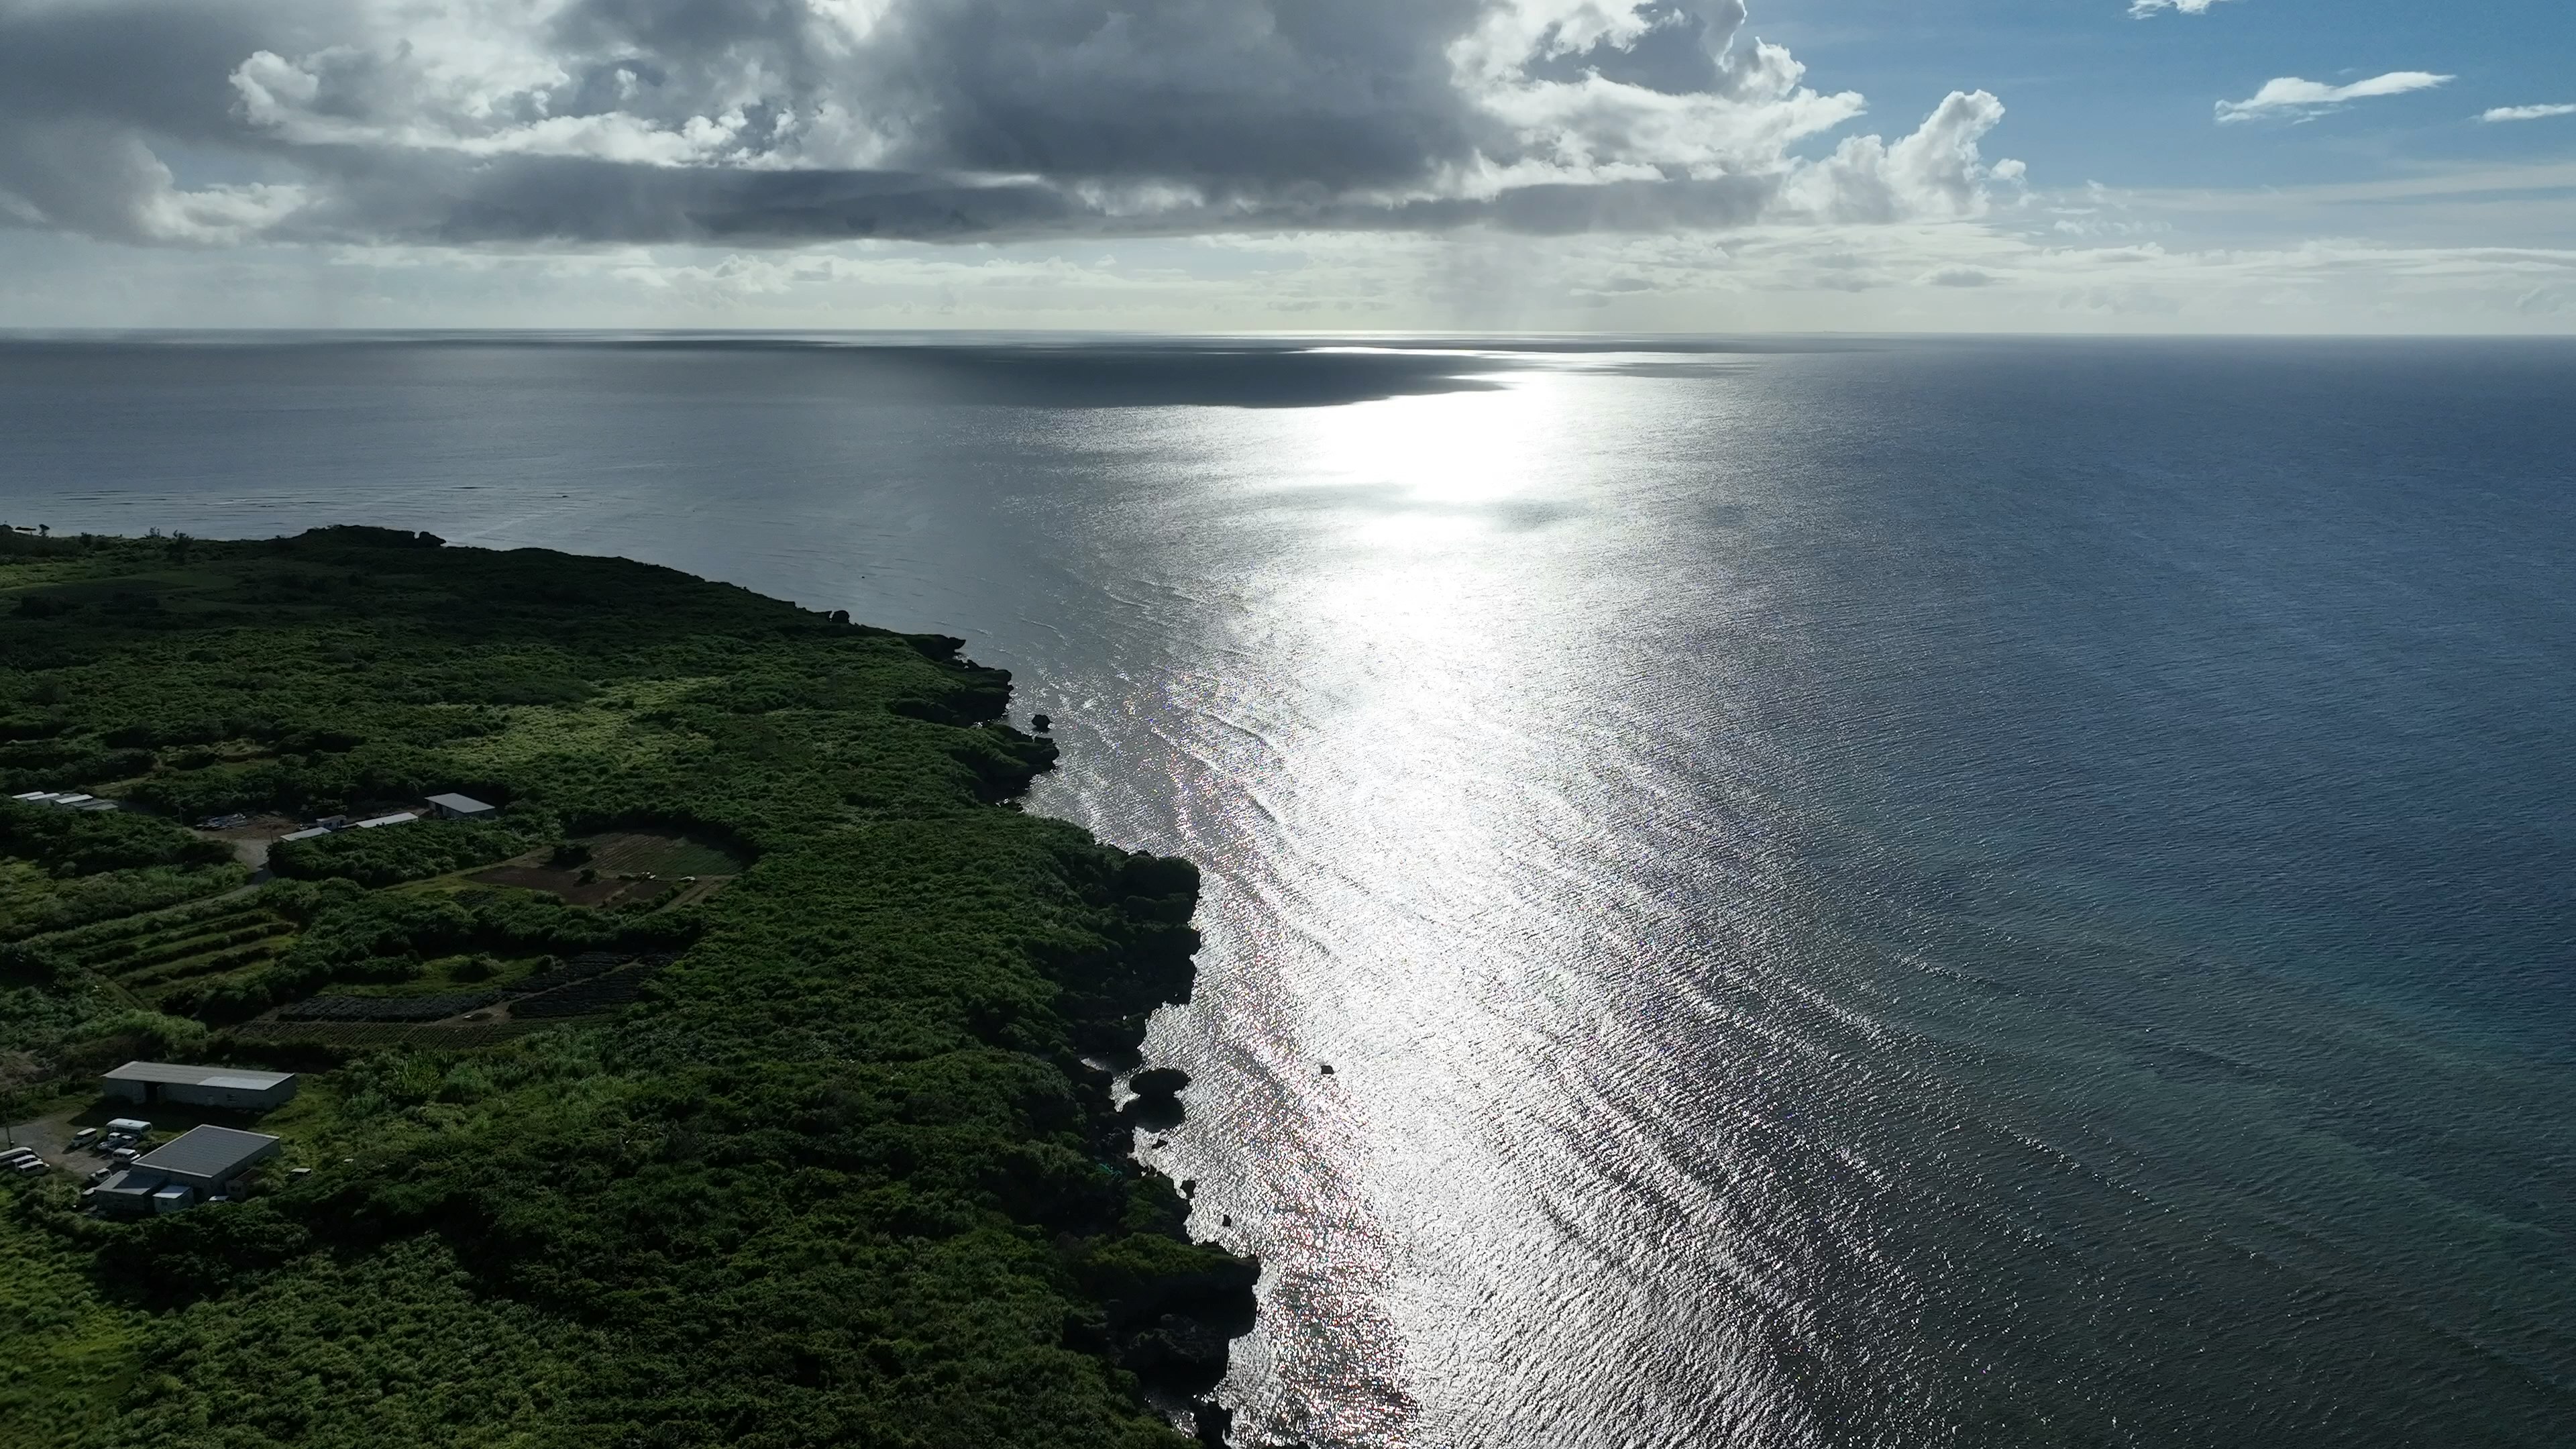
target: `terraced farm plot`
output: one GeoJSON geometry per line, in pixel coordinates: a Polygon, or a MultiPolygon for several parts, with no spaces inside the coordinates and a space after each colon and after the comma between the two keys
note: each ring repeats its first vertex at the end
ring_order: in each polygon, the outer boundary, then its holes
{"type": "Polygon", "coordinates": [[[245,899],[249,892],[238,891],[176,907],[137,913],[48,934],[38,944],[86,963],[113,960],[115,953],[151,936],[198,925],[237,913],[255,912],[258,908],[245,899]]]}
{"type": "Polygon", "coordinates": [[[103,922],[115,922],[139,911],[149,911],[213,895],[243,884],[248,873],[238,865],[182,867],[160,866],[108,871],[67,880],[55,876],[24,860],[0,858],[0,941],[103,922]]]}
{"type": "Polygon", "coordinates": [[[293,932],[293,924],[256,907],[120,943],[125,948],[83,961],[130,985],[154,983],[207,972],[274,955],[293,932]]]}
{"type": "Polygon", "coordinates": [[[233,897],[177,911],[129,917],[42,940],[78,967],[97,972],[140,1003],[157,1006],[174,991],[199,988],[213,980],[267,966],[294,943],[296,928],[291,921],[248,901],[233,897]]]}
{"type": "Polygon", "coordinates": [[[546,1021],[493,1020],[455,1023],[314,1022],[263,1020],[244,1023],[231,1030],[236,1037],[259,1042],[309,1042],[346,1049],[405,1047],[428,1050],[462,1050],[495,1045],[557,1023],[546,1021]]]}
{"type": "Polygon", "coordinates": [[[324,994],[282,1008],[275,1014],[278,1021],[403,1022],[432,1022],[497,1005],[501,997],[500,991],[487,991],[417,996],[359,996],[324,994]]]}

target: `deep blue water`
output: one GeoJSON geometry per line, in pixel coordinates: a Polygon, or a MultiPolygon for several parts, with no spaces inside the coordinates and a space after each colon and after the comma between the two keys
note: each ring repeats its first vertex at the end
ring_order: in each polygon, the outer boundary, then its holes
{"type": "Polygon", "coordinates": [[[1151,1053],[1192,1071],[1191,1122],[1145,1155],[1199,1185],[1197,1226],[1264,1254],[1264,1319],[1227,1386],[1251,1441],[1347,1445],[2562,1444],[2576,1431],[2576,345],[2553,343],[1886,342],[1420,346],[809,339],[198,339],[0,344],[0,518],[73,529],[255,535],[341,520],[430,528],[458,542],[628,553],[887,624],[960,633],[1057,721],[1068,759],[1038,804],[1209,868],[1200,990],[1158,1021],[1151,1053]]]}

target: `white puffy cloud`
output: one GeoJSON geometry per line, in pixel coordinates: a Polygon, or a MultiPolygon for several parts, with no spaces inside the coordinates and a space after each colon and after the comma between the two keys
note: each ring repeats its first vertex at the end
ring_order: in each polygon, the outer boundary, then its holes
{"type": "Polygon", "coordinates": [[[94,168],[94,199],[75,201],[80,167],[42,169],[0,148],[0,222],[132,240],[209,240],[251,232],[321,242],[783,245],[862,237],[962,240],[1305,229],[1443,231],[1471,225],[1542,234],[1742,225],[1777,216],[1886,222],[1976,216],[2018,168],[1977,154],[2002,107],[1984,92],[1955,95],[1910,136],[1848,138],[1820,162],[1799,149],[1863,113],[1858,94],[1816,90],[1790,52],[1752,37],[1738,0],[708,0],[0,0],[0,137],[53,124],[71,106],[100,154],[212,158],[220,177],[184,183],[140,165],[94,168]]]}
{"type": "Polygon", "coordinates": [[[2454,76],[2418,71],[2398,71],[2336,87],[2292,76],[2268,80],[2253,96],[2243,101],[2221,101],[2216,104],[2216,119],[2222,123],[2241,122],[2277,116],[2304,118],[2338,107],[2352,100],[2398,95],[2434,88],[2448,83],[2454,76]]]}
{"type": "Polygon", "coordinates": [[[2134,18],[2148,18],[2166,10],[2171,10],[2188,15],[2200,15],[2208,13],[2217,0],[2133,0],[2128,13],[2134,18]]]}
{"type": "Polygon", "coordinates": [[[1983,215],[1990,204],[1992,182],[2019,183],[2025,171],[2019,162],[2007,160],[1989,166],[1982,161],[1978,142],[2003,119],[2004,107],[1995,96],[1979,90],[1972,93],[1952,92],[1917,130],[1890,146],[1875,135],[1846,138],[1824,162],[1795,169],[1781,191],[1781,210],[1822,220],[1883,223],[1926,218],[1965,218],[1983,215]]]}
{"type": "Polygon", "coordinates": [[[2482,113],[2478,118],[2481,122],[2490,124],[2551,118],[2576,114],[2576,104],[2536,104],[2493,108],[2482,113]]]}

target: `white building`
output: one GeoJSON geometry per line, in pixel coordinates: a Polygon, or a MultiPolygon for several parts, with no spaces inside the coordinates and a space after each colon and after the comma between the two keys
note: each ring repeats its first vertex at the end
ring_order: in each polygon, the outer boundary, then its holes
{"type": "Polygon", "coordinates": [[[174,1103],[244,1110],[267,1110],[292,1100],[298,1087],[296,1075],[231,1068],[133,1061],[103,1075],[103,1094],[115,1100],[139,1103],[174,1103]]]}

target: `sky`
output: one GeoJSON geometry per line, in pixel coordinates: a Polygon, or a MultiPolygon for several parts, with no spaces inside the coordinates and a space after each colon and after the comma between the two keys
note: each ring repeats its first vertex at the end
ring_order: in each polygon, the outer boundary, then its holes
{"type": "Polygon", "coordinates": [[[2576,333],[2576,6],[2549,0],[1565,0],[0,0],[0,327],[956,329],[1310,333],[2181,332],[2576,333]]]}

